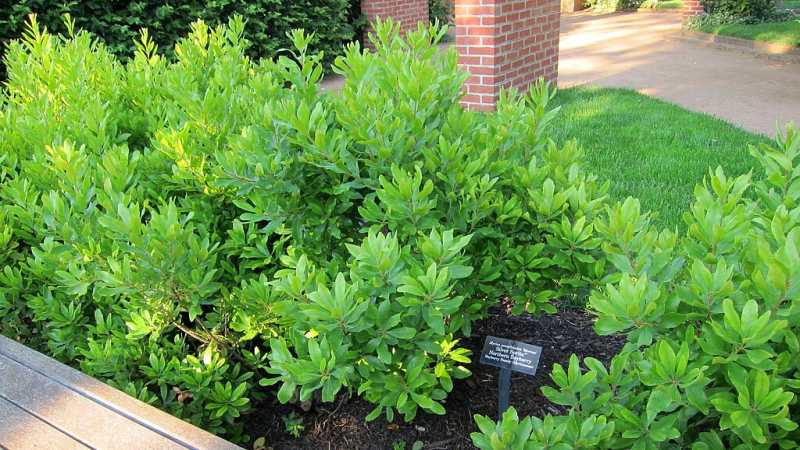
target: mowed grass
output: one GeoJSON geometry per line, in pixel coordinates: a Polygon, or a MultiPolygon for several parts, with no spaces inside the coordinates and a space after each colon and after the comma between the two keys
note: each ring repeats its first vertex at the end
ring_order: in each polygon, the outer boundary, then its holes
{"type": "Polygon", "coordinates": [[[659,1],[656,5],[656,9],[678,9],[683,8],[683,0],[665,0],[663,1],[659,1]]]}
{"type": "Polygon", "coordinates": [[[787,45],[796,46],[800,46],[800,18],[782,22],[769,22],[757,24],[734,24],[714,26],[705,25],[700,28],[700,31],[715,34],[753,40],[787,45]]]}
{"type": "Polygon", "coordinates": [[[691,112],[679,107],[629,90],[586,87],[560,90],[554,102],[562,107],[553,127],[554,139],[560,144],[575,138],[583,149],[586,167],[602,179],[610,181],[610,196],[617,201],[630,196],[638,198],[645,209],[655,212],[657,225],[684,230],[683,215],[692,202],[694,186],[702,181],[710,169],[722,166],[728,175],[744,174],[754,168],[755,162],[748,153],[748,145],[769,142],[768,138],[746,132],[730,124],[707,115],[691,112]]]}
{"type": "Polygon", "coordinates": [[[639,9],[641,10],[654,9],[679,9],[683,7],[683,0],[645,0],[641,5],[639,9]]]}

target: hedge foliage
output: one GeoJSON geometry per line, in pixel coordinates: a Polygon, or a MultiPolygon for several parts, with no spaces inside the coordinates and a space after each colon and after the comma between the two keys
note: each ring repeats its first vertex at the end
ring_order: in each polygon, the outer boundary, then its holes
{"type": "Polygon", "coordinates": [[[450,24],[454,23],[454,0],[428,0],[429,14],[431,22],[437,21],[442,24],[450,24]]]}
{"type": "Polygon", "coordinates": [[[580,167],[581,152],[573,142],[560,149],[547,138],[552,92],[541,83],[524,96],[509,93],[501,97],[496,115],[463,111],[459,103],[464,75],[458,71],[455,51],[440,54],[436,45],[446,30],[423,27],[401,40],[395,24],[378,24],[374,54],[351,44],[333,66],[346,80],[340,94],[323,93],[318,85],[323,69],[320,56],[310,51],[310,36],[292,31],[293,55],[261,60],[248,59],[245,22],[239,16],[214,29],[199,21],[176,46],[174,62],[160,55],[151,36],[144,34],[129,62],[120,61],[108,47],[68,22],[66,38],[48,34],[35,21],[7,51],[9,79],[0,99],[0,268],[0,330],[189,421],[241,440],[241,415],[269,394],[284,402],[328,402],[350,391],[376,404],[370,419],[383,415],[411,420],[420,410],[441,415],[454,379],[466,376],[470,356],[458,341],[501,295],[513,300],[516,312],[554,311],[550,299],[589,291],[608,270],[593,223],[604,210],[606,187],[580,167]]]}
{"type": "Polygon", "coordinates": [[[176,47],[174,61],[159,54],[147,33],[138,41],[132,60],[123,62],[101,42],[67,22],[65,37],[48,34],[34,21],[8,51],[9,78],[0,99],[0,331],[191,422],[242,441],[242,416],[267,396],[294,403],[330,402],[343,395],[358,394],[376,406],[368,417],[411,420],[421,411],[442,415],[455,379],[469,376],[470,354],[458,342],[501,296],[510,300],[516,312],[553,312],[552,298],[587,293],[599,334],[626,333],[629,342],[607,367],[591,357],[554,367],[546,398],[569,409],[568,415],[521,419],[511,410],[498,423],[479,415],[473,441],[480,448],[768,449],[798,447],[800,365],[800,136],[792,127],[772,145],[751,149],[764,172],[731,178],[718,168],[695,191],[685,234],[655,228],[634,198],[609,206],[605,186],[581,168],[581,149],[573,142],[559,148],[547,138],[553,92],[543,83],[523,95],[504,93],[494,114],[466,112],[459,105],[463,80],[454,50],[441,55],[436,44],[446,31],[426,26],[402,40],[394,23],[378,24],[373,54],[351,44],[333,66],[346,79],[340,94],[321,92],[322,57],[310,51],[311,37],[300,31],[290,32],[293,54],[263,61],[248,57],[244,22],[238,15],[216,29],[198,21],[176,47]]]}
{"type": "Polygon", "coordinates": [[[607,367],[593,358],[572,357],[568,367],[554,366],[551,376],[556,388],[541,389],[549,400],[570,409],[566,416],[521,419],[510,409],[498,424],[481,415],[476,417],[480,431],[473,434],[473,441],[481,449],[578,449],[657,449],[688,448],[697,450],[800,448],[800,408],[797,397],[800,392],[800,183],[800,133],[790,126],[774,145],[750,149],[752,156],[760,163],[761,173],[730,178],[718,167],[695,190],[695,201],[684,217],[689,229],[684,235],[654,229],[636,200],[630,199],[609,209],[595,224],[605,253],[617,272],[608,278],[608,285],[592,294],[588,306],[597,316],[595,330],[602,335],[625,333],[629,342],[607,367]]]}
{"type": "Polygon", "coordinates": [[[587,0],[583,3],[587,8],[591,8],[597,12],[610,12],[637,9],[646,1],[643,0],[587,0]]]}
{"type": "Polygon", "coordinates": [[[776,14],[778,3],[776,0],[701,0],[705,10],[710,14],[723,17],[727,17],[731,21],[745,20],[755,22],[763,21],[772,17],[776,14]]]}
{"type": "MultiPolygon", "coordinates": [[[[77,1],[35,0],[11,0],[0,4],[0,55],[4,54],[7,43],[22,34],[28,14],[37,14],[40,25],[54,32],[65,32],[62,15],[70,14],[77,27],[101,38],[112,53],[123,58],[133,56],[135,48],[133,44],[138,39],[142,29],[147,28],[151,38],[165,54],[170,55],[175,43],[184,35],[193,21],[202,20],[211,26],[226,23],[231,16],[240,15],[245,19],[247,36],[252,45],[248,49],[248,55],[255,57],[273,57],[282,49],[291,48],[291,43],[286,37],[287,32],[296,28],[304,28],[315,32],[312,50],[325,52],[327,63],[342,53],[344,45],[359,37],[361,27],[360,0],[228,0],[204,1],[182,0],[168,2],[149,0],[120,1],[86,0],[77,1]]],[[[0,67],[0,80],[5,71],[0,67]]]]}

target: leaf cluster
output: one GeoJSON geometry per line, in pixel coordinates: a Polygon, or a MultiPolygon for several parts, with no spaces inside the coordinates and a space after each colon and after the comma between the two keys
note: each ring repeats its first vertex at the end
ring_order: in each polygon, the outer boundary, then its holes
{"type": "Polygon", "coordinates": [[[312,52],[313,36],[296,29],[288,34],[293,51],[275,59],[252,59],[248,54],[244,19],[237,15],[224,26],[211,27],[199,20],[175,46],[175,60],[160,54],[151,34],[142,32],[132,59],[122,62],[107,45],[68,22],[68,36],[49,34],[32,18],[22,39],[11,43],[6,54],[10,78],[0,97],[0,268],[0,330],[166,410],[228,437],[241,438],[241,416],[269,394],[284,402],[333,401],[337,395],[359,394],[376,406],[370,417],[413,419],[420,410],[442,415],[455,379],[468,376],[469,353],[457,343],[500,297],[512,299],[517,312],[553,312],[553,298],[588,292],[608,270],[594,224],[604,209],[606,187],[581,168],[581,151],[573,142],[559,149],[546,135],[555,113],[548,105],[555,92],[542,82],[526,93],[504,92],[495,115],[464,111],[460,106],[462,75],[455,52],[440,53],[437,44],[447,31],[437,26],[424,26],[400,39],[397,23],[379,23],[372,38],[376,52],[364,52],[357,43],[348,46],[333,68],[347,79],[339,95],[321,91],[324,55],[312,52]]]}
{"type": "MultiPolygon", "coordinates": [[[[556,429],[601,418],[612,430],[591,444],[595,448],[667,449],[690,448],[697,450],[797,448],[800,441],[797,395],[800,388],[799,342],[800,314],[800,137],[791,125],[774,145],[750,149],[762,169],[754,182],[752,173],[731,179],[719,168],[710,172],[705,182],[695,188],[695,200],[685,217],[688,229],[685,235],[654,229],[633,198],[611,207],[595,224],[608,260],[616,270],[609,271],[606,286],[592,293],[588,306],[597,316],[595,328],[600,335],[626,333],[629,342],[607,367],[592,358],[572,358],[567,369],[555,365],[551,376],[555,386],[541,389],[550,401],[569,408],[569,415],[549,418],[556,429]]],[[[482,432],[472,439],[483,448],[492,448],[494,432],[500,441],[530,430],[527,422],[516,422],[510,416],[497,425],[476,417],[482,432]]],[[[538,436],[514,439],[537,448],[546,448],[538,436]]],[[[565,434],[555,442],[576,448],[565,434]]]]}

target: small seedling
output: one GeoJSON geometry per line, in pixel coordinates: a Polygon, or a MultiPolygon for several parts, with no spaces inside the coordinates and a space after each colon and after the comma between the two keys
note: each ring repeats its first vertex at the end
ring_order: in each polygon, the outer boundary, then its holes
{"type": "MultiPolygon", "coordinates": [[[[401,440],[394,442],[392,445],[393,450],[406,450],[406,445],[405,441],[401,440]]],[[[420,441],[415,441],[412,445],[411,450],[422,450],[424,444],[420,441]]]]}
{"type": "Polygon", "coordinates": [[[272,447],[267,445],[265,437],[258,437],[253,443],[253,450],[272,450],[272,447]]]}
{"type": "Polygon", "coordinates": [[[305,428],[303,424],[303,418],[296,413],[294,411],[288,415],[284,415],[282,418],[284,425],[285,431],[291,435],[295,438],[299,438],[305,428]]]}

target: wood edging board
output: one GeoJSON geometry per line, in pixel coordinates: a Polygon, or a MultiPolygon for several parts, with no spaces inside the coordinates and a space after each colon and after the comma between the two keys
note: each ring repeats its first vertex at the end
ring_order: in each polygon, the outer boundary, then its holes
{"type": "Polygon", "coordinates": [[[161,449],[234,450],[240,447],[155,408],[55,360],[22,345],[4,336],[0,336],[0,448],[11,450],[24,450],[36,448],[161,449]]]}

